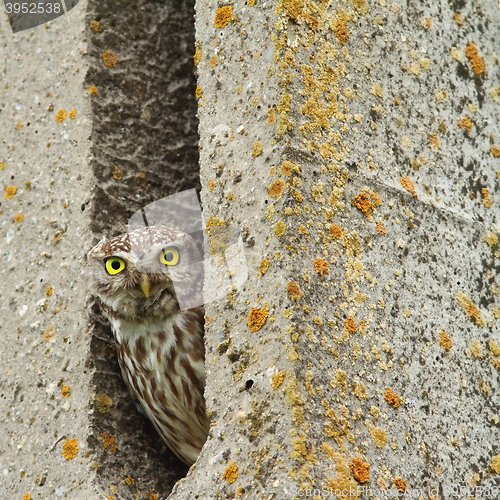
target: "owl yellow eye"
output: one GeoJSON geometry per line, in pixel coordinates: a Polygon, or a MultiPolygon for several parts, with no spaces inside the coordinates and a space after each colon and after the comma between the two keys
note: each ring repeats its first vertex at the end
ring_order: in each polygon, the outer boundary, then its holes
{"type": "Polygon", "coordinates": [[[179,253],[176,247],[170,247],[164,250],[163,250],[161,254],[160,261],[164,264],[171,266],[178,264],[180,259],[179,253]]]}
{"type": "Polygon", "coordinates": [[[124,260],[118,257],[112,257],[108,259],[107,259],[105,263],[105,267],[107,272],[111,275],[114,275],[119,273],[125,269],[125,264],[124,260]]]}

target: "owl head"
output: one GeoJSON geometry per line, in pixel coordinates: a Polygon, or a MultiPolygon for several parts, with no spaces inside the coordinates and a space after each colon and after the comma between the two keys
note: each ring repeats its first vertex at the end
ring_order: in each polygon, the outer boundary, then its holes
{"type": "Polygon", "coordinates": [[[138,229],[98,243],[88,254],[88,263],[93,279],[92,286],[94,294],[98,296],[105,305],[123,318],[134,319],[159,316],[166,317],[179,310],[179,304],[189,304],[193,307],[202,303],[201,295],[203,286],[202,261],[194,241],[188,234],[165,226],[152,226],[138,229]]]}

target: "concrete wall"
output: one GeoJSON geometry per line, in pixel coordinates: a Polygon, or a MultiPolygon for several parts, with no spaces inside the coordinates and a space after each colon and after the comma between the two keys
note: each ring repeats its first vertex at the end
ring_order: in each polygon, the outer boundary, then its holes
{"type": "Polygon", "coordinates": [[[98,239],[125,231],[128,217],[142,205],[177,191],[198,186],[198,145],[193,57],[194,47],[193,2],[164,3],[156,2],[81,2],[68,14],[45,25],[13,35],[2,7],[0,37],[2,72],[0,96],[1,235],[0,334],[0,498],[8,498],[72,498],[165,498],[175,481],[186,474],[186,467],[167,450],[148,421],[138,413],[121,381],[110,332],[89,297],[84,270],[86,253],[98,239]]]}
{"type": "MultiPolygon", "coordinates": [[[[69,14],[50,23],[12,36],[2,10],[0,40],[3,73],[0,91],[1,168],[0,271],[0,497],[26,499],[164,499],[187,470],[160,443],[150,424],[136,411],[121,382],[110,333],[88,295],[84,272],[85,254],[99,238],[124,231],[128,217],[141,206],[179,190],[199,186],[196,94],[200,119],[201,180],[204,211],[212,223],[234,226],[243,236],[250,275],[244,287],[207,306],[207,404],[214,425],[198,463],[176,487],[170,498],[302,498],[307,490],[405,487],[423,498],[446,498],[445,488],[497,485],[500,471],[498,395],[499,382],[498,183],[500,168],[498,45],[499,8],[496,2],[340,2],[236,0],[229,5],[207,0],[197,1],[195,60],[199,76],[196,88],[191,65],[194,44],[193,5],[189,2],[96,2],[82,1],[69,14]]],[[[338,498],[363,498],[351,492],[338,498]]]]}

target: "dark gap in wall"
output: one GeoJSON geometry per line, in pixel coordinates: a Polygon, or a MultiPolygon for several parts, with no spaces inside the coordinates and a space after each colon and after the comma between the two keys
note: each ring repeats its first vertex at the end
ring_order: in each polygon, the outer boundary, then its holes
{"type": "MultiPolygon", "coordinates": [[[[195,38],[194,17],[194,0],[127,0],[108,2],[89,0],[86,37],[89,43],[90,68],[87,77],[93,113],[93,148],[90,162],[97,180],[90,208],[92,212],[92,228],[96,242],[103,236],[110,237],[126,231],[129,216],[142,207],[158,199],[186,189],[199,188],[197,113],[193,59],[195,38]]],[[[185,476],[188,468],[170,452],[147,419],[138,412],[123,383],[109,326],[94,305],[90,316],[94,321],[90,363],[94,369],[95,399],[92,405],[93,436],[89,441],[100,487],[104,493],[118,499],[167,497],[177,480],[185,476]]]]}

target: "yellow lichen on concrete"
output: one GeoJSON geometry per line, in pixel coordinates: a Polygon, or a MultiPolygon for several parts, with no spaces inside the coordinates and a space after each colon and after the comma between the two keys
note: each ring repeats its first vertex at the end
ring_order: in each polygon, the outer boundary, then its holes
{"type": "Polygon", "coordinates": [[[496,157],[500,157],[500,145],[494,144],[493,144],[490,149],[491,154],[496,157]]]}
{"type": "Polygon", "coordinates": [[[223,474],[222,473],[222,478],[228,482],[230,484],[234,482],[235,482],[238,477],[238,468],[237,464],[233,461],[231,461],[226,468],[223,474]]]}
{"type": "Polygon", "coordinates": [[[274,232],[275,234],[278,238],[283,236],[285,234],[286,230],[286,224],[282,221],[277,221],[274,228],[274,232]]]}
{"type": "Polygon", "coordinates": [[[66,110],[63,108],[62,108],[58,110],[55,116],[55,120],[59,123],[65,120],[67,116],[66,110]]]}
{"type": "Polygon", "coordinates": [[[263,147],[262,143],[257,141],[258,142],[254,142],[252,146],[252,157],[256,157],[262,155],[263,151],[263,147]]]}
{"type": "Polygon", "coordinates": [[[17,187],[10,185],[5,188],[5,192],[4,195],[6,199],[12,199],[15,195],[17,191],[17,187]]]}
{"type": "Polygon", "coordinates": [[[78,438],[70,438],[72,439],[65,440],[63,444],[62,450],[62,454],[66,460],[70,460],[74,459],[77,455],[79,450],[78,442],[78,438]]]}
{"type": "Polygon", "coordinates": [[[386,430],[378,427],[372,427],[369,429],[371,437],[375,444],[379,447],[383,447],[386,445],[387,441],[387,434],[386,430]]]}
{"type": "Polygon", "coordinates": [[[228,5],[226,6],[220,7],[216,9],[216,13],[214,19],[214,28],[220,29],[225,27],[232,21],[233,17],[233,5],[228,5]]]}
{"type": "Polygon", "coordinates": [[[270,261],[268,259],[264,258],[262,258],[258,270],[261,275],[264,275],[268,270],[270,265],[270,261]]]}
{"type": "Polygon", "coordinates": [[[440,330],[438,333],[439,339],[439,343],[442,348],[447,351],[451,350],[452,346],[453,348],[453,343],[452,338],[448,332],[444,330],[440,330]]]}
{"type": "Polygon", "coordinates": [[[493,456],[490,463],[490,467],[493,472],[497,474],[500,474],[500,455],[497,455],[493,456]]]}
{"type": "Polygon", "coordinates": [[[269,315],[269,310],[266,308],[251,308],[248,313],[247,324],[251,332],[259,331],[263,327],[266,322],[269,315]]]}
{"type": "Polygon", "coordinates": [[[271,376],[271,380],[270,384],[273,389],[278,389],[283,383],[285,379],[286,373],[285,371],[280,371],[273,373],[271,376]]]}
{"type": "Polygon", "coordinates": [[[292,19],[297,22],[302,16],[304,11],[305,1],[303,0],[281,0],[280,3],[285,13],[292,19]]]}
{"type": "Polygon", "coordinates": [[[461,306],[472,321],[477,325],[482,327],[486,325],[485,320],[481,312],[478,307],[470,298],[466,296],[463,292],[460,291],[456,293],[456,299],[461,306]]]}
{"type": "Polygon", "coordinates": [[[484,354],[482,346],[479,340],[477,339],[472,339],[469,345],[469,350],[472,356],[476,358],[482,358],[484,354]]]}

